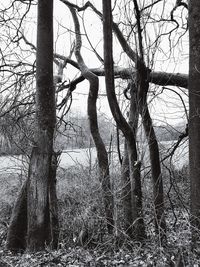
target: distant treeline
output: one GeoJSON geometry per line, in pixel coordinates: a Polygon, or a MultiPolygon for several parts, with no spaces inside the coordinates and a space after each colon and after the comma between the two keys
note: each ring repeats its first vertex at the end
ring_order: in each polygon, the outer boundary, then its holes
{"type": "MultiPolygon", "coordinates": [[[[64,120],[58,127],[55,137],[55,150],[71,149],[80,148],[84,148],[93,147],[94,145],[90,132],[89,127],[88,120],[87,116],[84,116],[71,114],[66,116],[64,120]]],[[[32,118],[29,120],[27,119],[23,121],[23,123],[14,124],[11,120],[6,120],[6,126],[0,136],[0,143],[1,147],[0,151],[0,155],[23,154],[30,154],[31,148],[33,141],[33,137],[34,122],[32,118]]],[[[117,133],[116,128],[111,119],[101,115],[98,122],[102,138],[106,146],[108,146],[111,144],[115,146],[117,143],[117,133]]],[[[165,125],[155,126],[155,130],[158,141],[166,141],[177,140],[180,135],[185,131],[186,125],[180,124],[173,126],[167,124],[165,125]]],[[[144,133],[143,128],[139,126],[138,133],[138,140],[142,140],[142,141],[146,139],[144,133]]],[[[124,140],[123,136],[121,132],[119,132],[119,136],[120,144],[123,144],[124,140]]]]}

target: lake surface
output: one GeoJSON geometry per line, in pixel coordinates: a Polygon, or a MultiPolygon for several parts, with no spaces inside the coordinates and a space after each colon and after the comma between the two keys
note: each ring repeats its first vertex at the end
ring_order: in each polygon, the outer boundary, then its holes
{"type": "MultiPolygon", "coordinates": [[[[88,148],[84,149],[78,149],[64,150],[61,155],[59,161],[59,166],[66,169],[70,167],[79,165],[86,166],[94,165],[97,161],[96,156],[97,158],[96,149],[94,148],[88,148]]],[[[0,156],[0,173],[27,173],[29,159],[25,156],[20,155],[16,156],[0,156]]],[[[188,164],[188,141],[185,141],[177,148],[172,158],[171,159],[171,163],[178,169],[182,168],[183,166],[188,164]]],[[[139,159],[142,160],[144,166],[149,166],[149,159],[148,146],[146,142],[138,144],[139,148],[140,148],[139,159]]],[[[166,142],[159,143],[161,158],[163,158],[171,152],[176,141],[170,141],[166,142]]],[[[112,163],[117,163],[118,157],[116,148],[112,148],[112,152],[110,159],[112,163]]],[[[169,162],[170,158],[167,161],[169,162]]]]}

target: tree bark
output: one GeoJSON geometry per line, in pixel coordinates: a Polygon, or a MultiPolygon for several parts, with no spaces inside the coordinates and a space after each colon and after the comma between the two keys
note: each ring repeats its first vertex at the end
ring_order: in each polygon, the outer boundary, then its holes
{"type": "Polygon", "coordinates": [[[199,233],[200,229],[200,118],[199,114],[200,104],[200,44],[199,46],[200,34],[199,26],[200,24],[200,1],[196,0],[190,0],[189,3],[189,67],[189,166],[190,170],[191,192],[191,224],[192,238],[195,245],[199,245],[200,241],[200,237],[199,233]]]}
{"type": "Polygon", "coordinates": [[[157,139],[154,130],[151,117],[149,111],[147,101],[147,93],[149,88],[149,84],[148,79],[149,71],[146,67],[144,63],[139,60],[137,64],[138,74],[137,82],[138,90],[138,103],[140,114],[142,118],[142,122],[147,140],[149,148],[151,166],[151,170],[153,187],[153,198],[155,213],[155,229],[158,236],[161,240],[161,244],[165,241],[166,235],[166,225],[164,211],[165,211],[164,206],[163,184],[161,170],[160,162],[159,149],[157,139]]]}
{"type": "Polygon", "coordinates": [[[32,152],[29,170],[30,174],[28,180],[28,223],[27,242],[28,250],[33,251],[37,251],[45,249],[45,245],[50,245],[51,236],[50,229],[50,223],[49,200],[49,174],[50,172],[49,167],[50,161],[49,152],[44,153],[42,149],[35,147],[32,152]]]}
{"type": "MultiPolygon", "coordinates": [[[[11,219],[9,225],[6,242],[6,248],[11,251],[16,252],[20,252],[25,250],[27,245],[27,239],[26,241],[27,231],[27,180],[26,180],[20,191],[14,207],[12,213],[11,219]]],[[[58,245],[59,233],[58,207],[57,206],[56,183],[57,158],[57,154],[54,152],[52,159],[50,177],[49,201],[50,205],[50,216],[52,228],[51,229],[51,237],[52,235],[51,245],[53,249],[56,249],[58,245]]]]}
{"type": "Polygon", "coordinates": [[[28,188],[27,192],[28,202],[28,220],[27,243],[27,248],[31,251],[43,250],[51,241],[51,230],[49,204],[49,193],[51,161],[53,150],[53,137],[56,119],[55,110],[55,93],[53,81],[53,0],[38,0],[38,12],[37,35],[36,73],[36,118],[35,141],[35,147],[33,147],[29,169],[28,188]]]}

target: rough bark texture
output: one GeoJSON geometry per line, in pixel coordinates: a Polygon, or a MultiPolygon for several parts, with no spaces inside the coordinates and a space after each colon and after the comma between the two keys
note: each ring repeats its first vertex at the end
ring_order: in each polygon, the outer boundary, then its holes
{"type": "Polygon", "coordinates": [[[102,188],[103,198],[104,204],[107,223],[107,228],[109,233],[113,233],[114,223],[114,202],[111,187],[109,170],[108,155],[105,146],[99,132],[97,116],[97,112],[96,103],[98,95],[99,83],[98,77],[89,70],[85,64],[80,52],[81,47],[82,45],[80,31],[79,24],[75,9],[71,7],[70,10],[72,14],[74,20],[76,36],[76,44],[75,53],[82,75],[89,81],[90,85],[88,100],[88,114],[91,134],[93,138],[97,151],[97,155],[100,174],[100,180],[102,188]]]}
{"type": "MultiPolygon", "coordinates": [[[[16,252],[20,252],[26,250],[27,240],[26,241],[27,233],[27,181],[26,181],[20,191],[14,207],[12,213],[7,235],[6,244],[6,248],[11,251],[16,252]]],[[[56,249],[58,244],[59,232],[58,210],[57,206],[56,183],[57,158],[57,154],[54,153],[52,160],[50,176],[49,175],[50,180],[49,199],[50,207],[51,231],[52,240],[51,241],[51,245],[53,249],[56,249]]]]}
{"type": "Polygon", "coordinates": [[[195,244],[199,244],[200,240],[200,176],[200,117],[199,113],[200,105],[200,46],[199,42],[200,38],[200,1],[196,0],[190,0],[189,3],[189,38],[190,42],[189,61],[189,163],[190,169],[191,191],[191,225],[192,237],[195,244]]]}
{"type": "Polygon", "coordinates": [[[113,66],[112,43],[112,22],[111,1],[103,0],[103,22],[104,44],[104,59],[106,87],[107,95],[109,103],[110,108],[113,116],[120,129],[123,133],[125,137],[127,142],[129,161],[130,180],[129,181],[131,185],[131,195],[132,211],[130,215],[132,217],[129,221],[130,226],[126,229],[130,236],[139,239],[140,236],[145,236],[144,230],[145,228],[140,225],[138,218],[140,217],[140,213],[138,211],[136,204],[136,200],[137,196],[135,191],[136,187],[136,178],[138,170],[136,166],[135,167],[135,162],[137,162],[136,152],[135,139],[133,131],[130,126],[126,121],[121,112],[119,108],[115,93],[114,86],[114,71],[113,66]]]}
{"type": "Polygon", "coordinates": [[[21,189],[15,204],[12,214],[8,230],[6,244],[6,248],[11,251],[16,252],[24,251],[26,248],[26,243],[27,223],[27,181],[26,181],[21,189]]]}
{"type": "Polygon", "coordinates": [[[35,147],[32,152],[29,170],[30,175],[28,181],[28,230],[27,241],[28,249],[31,251],[44,250],[45,246],[50,244],[51,237],[50,228],[49,197],[48,199],[49,191],[49,179],[48,181],[49,173],[49,169],[50,159],[48,151],[45,153],[37,147],[35,147]]]}
{"type": "Polygon", "coordinates": [[[35,141],[35,146],[33,149],[29,168],[28,189],[28,221],[27,244],[29,251],[42,250],[49,244],[51,240],[49,202],[49,177],[51,165],[51,160],[53,149],[53,136],[55,125],[55,95],[53,81],[53,0],[38,0],[38,13],[37,36],[36,72],[36,118],[35,141]]]}

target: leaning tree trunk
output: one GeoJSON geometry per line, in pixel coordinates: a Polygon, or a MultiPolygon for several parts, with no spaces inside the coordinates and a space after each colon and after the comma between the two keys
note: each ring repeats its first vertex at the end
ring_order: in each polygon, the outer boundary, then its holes
{"type": "Polygon", "coordinates": [[[150,158],[153,187],[153,197],[155,217],[155,227],[157,234],[159,234],[161,239],[165,239],[166,235],[166,225],[164,212],[165,212],[164,202],[163,183],[163,182],[160,163],[159,150],[157,139],[154,130],[148,108],[146,106],[146,109],[143,114],[143,125],[147,139],[148,144],[149,148],[150,158]]]}
{"type": "Polygon", "coordinates": [[[191,227],[193,243],[195,245],[199,245],[200,239],[200,180],[200,111],[199,113],[200,105],[200,44],[199,46],[200,36],[199,26],[200,24],[200,1],[196,0],[189,0],[189,43],[190,41],[189,52],[189,167],[190,171],[191,191],[191,227]]]}
{"type": "Polygon", "coordinates": [[[112,42],[112,17],[111,0],[103,0],[103,22],[104,44],[104,57],[106,89],[109,105],[113,116],[119,128],[123,133],[126,139],[127,143],[129,162],[129,180],[131,196],[131,208],[129,209],[131,212],[130,216],[131,218],[128,223],[126,231],[130,236],[132,238],[136,239],[140,239],[145,237],[145,229],[143,219],[143,217],[141,221],[140,218],[142,212],[138,210],[137,203],[137,194],[136,189],[137,182],[136,182],[138,175],[138,167],[136,163],[137,161],[137,153],[134,134],[132,129],[123,116],[119,108],[114,88],[114,76],[113,65],[112,42]],[[142,220],[142,226],[141,222],[142,220]]]}
{"type": "Polygon", "coordinates": [[[27,192],[28,204],[28,221],[27,242],[27,246],[30,251],[43,250],[51,241],[51,230],[49,204],[49,189],[50,183],[49,178],[51,167],[51,161],[53,149],[53,137],[56,119],[55,106],[55,93],[53,81],[53,0],[38,0],[38,12],[37,35],[36,73],[36,118],[35,141],[35,145],[33,148],[30,162],[27,192]]]}
{"type": "Polygon", "coordinates": [[[74,21],[76,36],[76,41],[75,54],[82,74],[84,78],[85,78],[89,81],[90,85],[88,100],[88,114],[91,134],[93,138],[97,151],[97,156],[100,174],[100,180],[102,188],[104,206],[105,210],[107,225],[108,232],[111,234],[114,228],[114,202],[111,187],[109,170],[108,155],[105,146],[99,132],[97,117],[96,101],[98,96],[99,82],[98,77],[90,71],[85,64],[80,52],[81,47],[82,43],[81,38],[79,22],[74,8],[69,7],[73,17],[74,21]]]}

